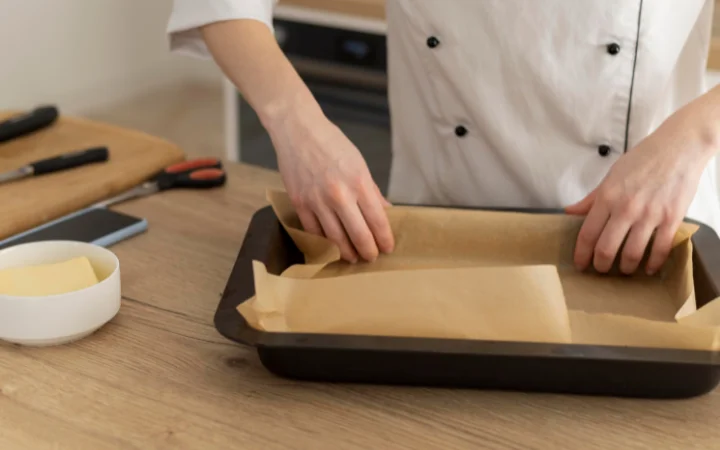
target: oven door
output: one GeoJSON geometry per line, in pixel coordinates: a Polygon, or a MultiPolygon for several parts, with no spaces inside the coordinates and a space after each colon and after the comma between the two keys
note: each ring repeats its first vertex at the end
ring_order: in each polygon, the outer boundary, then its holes
{"type": "MultiPolygon", "coordinates": [[[[328,118],[337,125],[362,153],[374,179],[383,193],[387,193],[391,159],[390,115],[387,94],[387,79],[385,67],[384,37],[322,27],[282,23],[276,23],[276,32],[281,29],[284,37],[281,44],[297,71],[306,83],[328,118]],[[324,44],[328,52],[321,52],[324,44]]],[[[240,132],[239,136],[240,162],[277,170],[277,160],[270,138],[250,106],[238,94],[240,132]]]]}

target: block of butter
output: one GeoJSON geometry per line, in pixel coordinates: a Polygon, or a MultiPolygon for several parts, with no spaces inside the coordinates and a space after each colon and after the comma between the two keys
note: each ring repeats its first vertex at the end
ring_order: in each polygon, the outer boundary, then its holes
{"type": "Polygon", "coordinates": [[[86,288],[98,283],[99,281],[89,260],[85,257],[78,257],[59,263],[13,268],[0,270],[0,295],[18,296],[22,297],[31,296],[44,296],[68,293],[86,288]]]}

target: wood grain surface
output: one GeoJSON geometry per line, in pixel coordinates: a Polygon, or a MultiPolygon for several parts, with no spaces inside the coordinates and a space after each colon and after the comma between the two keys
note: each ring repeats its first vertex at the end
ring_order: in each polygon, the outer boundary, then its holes
{"type": "Polygon", "coordinates": [[[63,347],[35,349],[0,344],[0,448],[13,450],[72,449],[333,449],[588,449],[716,449],[720,440],[720,396],[716,393],[685,401],[657,401],[465,390],[305,383],[278,378],[264,370],[254,352],[219,337],[211,321],[253,212],[265,205],[264,189],[282,187],[276,173],[230,165],[228,186],[214,191],[171,191],[123,205],[117,209],[149,219],[149,232],[113,247],[121,262],[124,298],[119,316],[93,336],[63,347]]]}
{"type": "Polygon", "coordinates": [[[720,0],[714,0],[713,18],[711,39],[710,48],[708,59],[708,69],[715,71],[720,70],[720,0]]]}
{"type": "Polygon", "coordinates": [[[363,18],[385,20],[385,0],[280,0],[278,4],[283,5],[302,7],[321,11],[355,16],[363,18]]]}
{"type": "MultiPolygon", "coordinates": [[[[78,118],[61,117],[53,126],[37,132],[5,143],[0,143],[0,172],[16,169],[34,161],[92,147],[107,146],[110,154],[109,161],[4,184],[0,188],[0,203],[2,210],[2,219],[0,223],[0,239],[4,238],[78,210],[137,185],[168,165],[183,159],[183,152],[171,143],[139,132],[78,118]]],[[[13,113],[0,113],[0,121],[13,113]]]]}

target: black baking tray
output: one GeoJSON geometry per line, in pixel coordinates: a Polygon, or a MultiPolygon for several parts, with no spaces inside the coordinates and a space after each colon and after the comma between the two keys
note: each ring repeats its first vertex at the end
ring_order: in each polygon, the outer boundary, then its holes
{"type": "MultiPolygon", "coordinates": [[[[235,342],[256,348],[262,364],[271,372],[282,377],[312,381],[393,384],[511,390],[646,398],[689,398],[710,392],[720,383],[720,359],[717,352],[647,348],[415,338],[262,332],[250,327],[236,309],[239,304],[254,295],[252,260],[263,262],[270,273],[278,274],[291,265],[303,262],[303,257],[270,207],[255,212],[215,315],[215,326],[222,335],[235,342]]],[[[693,238],[694,283],[699,307],[720,295],[720,238],[707,225],[699,224],[700,228],[693,238]]],[[[534,213],[560,213],[555,210],[513,210],[534,213]]]]}

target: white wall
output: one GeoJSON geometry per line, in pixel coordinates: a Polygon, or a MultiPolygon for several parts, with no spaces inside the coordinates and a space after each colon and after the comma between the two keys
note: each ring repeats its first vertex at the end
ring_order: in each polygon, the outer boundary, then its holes
{"type": "Polygon", "coordinates": [[[221,75],[213,63],[183,56],[169,54],[165,29],[171,6],[173,0],[0,0],[0,109],[27,109],[42,103],[56,103],[64,113],[77,114],[113,103],[160,86],[191,80],[211,80],[221,84],[221,75]]]}

